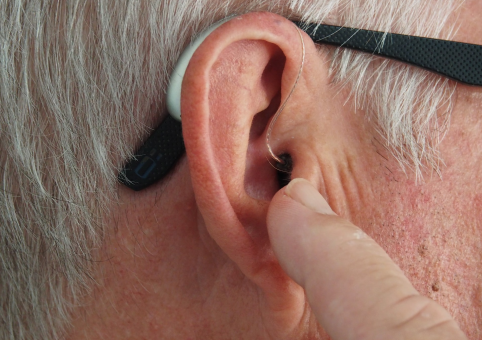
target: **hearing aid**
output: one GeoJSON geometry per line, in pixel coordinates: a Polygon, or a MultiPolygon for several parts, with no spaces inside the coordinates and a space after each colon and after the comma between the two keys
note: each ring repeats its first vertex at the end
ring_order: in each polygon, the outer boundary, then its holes
{"type": "Polygon", "coordinates": [[[186,48],[179,58],[175,67],[171,75],[170,82],[167,91],[167,108],[170,115],[178,121],[181,121],[181,89],[183,80],[186,70],[193,55],[197,49],[212,32],[218,28],[218,27],[234,18],[236,16],[230,16],[212,25],[207,29],[198,35],[194,41],[186,48]]]}
{"type": "Polygon", "coordinates": [[[134,190],[139,191],[149,186],[157,181],[167,175],[184,153],[185,149],[182,133],[181,116],[181,91],[183,79],[187,68],[192,57],[197,49],[212,32],[220,26],[237,16],[231,16],[217,22],[199,34],[188,46],[183,52],[179,58],[171,74],[166,96],[166,103],[168,115],[164,120],[140,148],[136,151],[135,155],[124,167],[119,173],[118,178],[121,183],[134,190]]]}
{"type": "MultiPolygon", "coordinates": [[[[275,123],[296,85],[302,72],[304,60],[304,44],[300,30],[304,31],[315,44],[328,44],[360,51],[387,58],[393,59],[437,73],[459,82],[475,86],[482,86],[482,46],[472,44],[421,37],[322,24],[293,21],[300,35],[303,48],[303,57],[299,73],[292,90],[271,121],[266,137],[266,144],[270,155],[276,162],[276,169],[282,173],[289,174],[293,166],[293,162],[287,153],[277,157],[270,148],[269,139],[275,123]],[[380,45],[379,41],[384,41],[384,45],[380,45]]],[[[203,32],[188,46],[179,59],[171,75],[170,83],[167,92],[167,107],[169,114],[153,132],[119,173],[118,178],[119,182],[134,190],[142,190],[166,176],[182,156],[185,150],[181,122],[181,87],[187,67],[195,51],[210,34],[217,28],[236,16],[230,16],[216,23],[203,32]]],[[[284,183],[289,180],[288,175],[282,175],[280,182],[284,183]]]]}
{"type": "MultiPolygon", "coordinates": [[[[179,58],[171,74],[170,80],[166,95],[166,104],[169,115],[146,141],[136,153],[135,157],[125,166],[119,174],[119,181],[134,190],[141,190],[165,176],[172,168],[185,151],[181,121],[181,89],[185,73],[192,57],[198,48],[210,34],[220,26],[237,16],[230,16],[214,24],[199,34],[183,52],[179,58]]],[[[300,69],[291,90],[274,115],[267,130],[266,143],[268,152],[275,161],[277,166],[281,166],[278,170],[285,173],[281,182],[287,183],[292,165],[291,160],[286,153],[283,158],[276,157],[270,146],[270,138],[274,125],[293,93],[300,78],[303,69],[305,57],[305,48],[303,39],[299,28],[295,26],[300,38],[302,47],[302,57],[300,69]],[[282,165],[289,159],[290,161],[283,167],[282,165]]]]}

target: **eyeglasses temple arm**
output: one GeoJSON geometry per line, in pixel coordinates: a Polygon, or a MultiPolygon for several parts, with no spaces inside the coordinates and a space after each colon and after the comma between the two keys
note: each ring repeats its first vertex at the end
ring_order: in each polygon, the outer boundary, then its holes
{"type": "Polygon", "coordinates": [[[300,22],[294,22],[297,26],[308,34],[316,44],[329,44],[357,50],[397,60],[423,68],[469,85],[482,86],[482,46],[472,44],[413,36],[335,26],[300,22]]]}

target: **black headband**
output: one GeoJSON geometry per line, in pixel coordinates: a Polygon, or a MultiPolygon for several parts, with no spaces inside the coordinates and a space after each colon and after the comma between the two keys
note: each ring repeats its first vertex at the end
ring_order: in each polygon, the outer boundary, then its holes
{"type": "MultiPolygon", "coordinates": [[[[469,85],[482,86],[482,46],[458,42],[404,35],[319,24],[311,24],[300,22],[293,23],[306,32],[316,44],[329,44],[361,51],[411,64],[469,85]]],[[[162,179],[173,167],[185,151],[181,123],[168,115],[160,125],[137,151],[134,158],[129,161],[119,174],[118,178],[121,183],[134,190],[141,190],[162,179]]]]}

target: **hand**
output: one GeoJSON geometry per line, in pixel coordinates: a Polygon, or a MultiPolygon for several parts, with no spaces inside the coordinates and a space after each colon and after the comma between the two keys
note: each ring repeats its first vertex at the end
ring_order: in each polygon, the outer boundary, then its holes
{"type": "Polygon", "coordinates": [[[295,179],[286,187],[277,193],[271,203],[268,215],[268,230],[274,251],[281,265],[288,275],[305,289],[309,303],[319,323],[334,340],[391,339],[449,339],[454,340],[467,339],[454,320],[445,309],[432,300],[418,293],[400,269],[377,243],[356,226],[336,215],[318,192],[307,180],[295,179]]]}

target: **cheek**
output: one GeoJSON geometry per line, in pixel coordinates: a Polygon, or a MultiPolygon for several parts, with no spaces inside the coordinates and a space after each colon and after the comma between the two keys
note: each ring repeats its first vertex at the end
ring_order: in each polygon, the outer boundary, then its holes
{"type": "Polygon", "coordinates": [[[364,202],[363,208],[352,212],[354,222],[359,226],[387,251],[389,255],[401,268],[419,292],[434,299],[446,308],[466,330],[470,330],[473,325],[480,324],[482,306],[480,278],[482,274],[482,243],[481,208],[482,198],[476,194],[468,195],[454,188],[448,180],[429,180],[428,184],[416,185],[408,180],[388,181],[381,176],[372,182],[374,196],[372,202],[364,202]]]}

